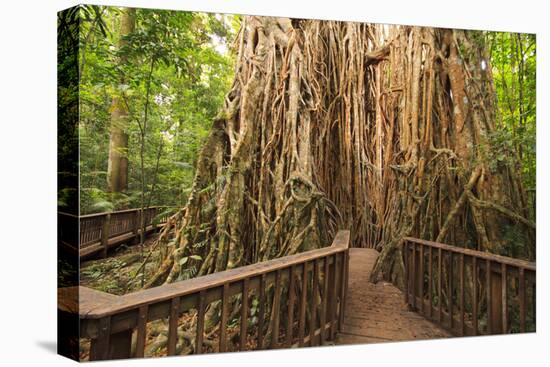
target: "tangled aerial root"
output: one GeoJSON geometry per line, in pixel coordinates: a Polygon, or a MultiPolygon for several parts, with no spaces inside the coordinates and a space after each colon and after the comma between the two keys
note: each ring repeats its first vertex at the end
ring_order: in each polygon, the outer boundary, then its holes
{"type": "MultiPolygon", "coordinates": [[[[354,246],[378,248],[381,252],[371,279],[400,279],[402,271],[399,246],[403,236],[410,235],[462,245],[476,242],[479,248],[499,252],[506,246],[500,232],[510,226],[534,240],[534,226],[527,211],[526,198],[517,169],[504,163],[489,167],[491,142],[487,137],[495,128],[496,118],[492,75],[480,65],[489,58],[477,32],[470,31],[250,16],[245,18],[235,43],[236,56],[235,77],[222,109],[200,154],[192,191],[186,207],[171,218],[162,232],[159,244],[163,249],[156,274],[148,280],[147,287],[236,267],[327,245],[339,227],[351,228],[354,246]]],[[[527,246],[525,257],[534,256],[533,247],[527,246]]]]}

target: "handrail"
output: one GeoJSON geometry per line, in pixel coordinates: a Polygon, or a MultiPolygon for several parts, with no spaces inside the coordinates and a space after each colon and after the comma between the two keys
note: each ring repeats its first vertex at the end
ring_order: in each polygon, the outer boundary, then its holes
{"type": "Polygon", "coordinates": [[[132,331],[137,330],[135,357],[144,356],[147,322],[169,318],[167,355],[176,355],[178,336],[178,320],[183,313],[196,311],[198,321],[194,342],[194,353],[203,353],[205,310],[210,303],[221,301],[221,326],[217,345],[212,351],[226,351],[228,346],[227,327],[230,305],[241,299],[239,337],[239,350],[245,349],[249,338],[248,319],[251,315],[250,298],[254,297],[258,303],[256,331],[252,336],[257,342],[257,349],[267,348],[266,341],[272,349],[284,344],[286,347],[323,344],[327,340],[333,340],[337,329],[342,326],[349,265],[349,231],[338,231],[331,246],[284,257],[136,292],[122,296],[113,296],[84,287],[75,287],[59,290],[60,306],[64,312],[73,312],[78,309],[80,320],[80,337],[91,340],[90,360],[131,357],[132,331]],[[280,336],[281,321],[286,321],[284,341],[280,336]],[[281,320],[281,311],[286,311],[287,320],[281,320]]]}
{"type": "MultiPolygon", "coordinates": [[[[109,211],[94,213],[79,215],[74,214],[62,211],[58,211],[58,214],[82,219],[83,218],[89,218],[99,216],[105,216],[109,214],[124,213],[140,211],[142,209],[140,208],[130,208],[132,209],[127,209],[115,211],[109,211]]],[[[143,210],[152,209],[166,208],[162,206],[150,206],[146,208],[143,210]]]]}
{"type": "MultiPolygon", "coordinates": [[[[132,209],[127,209],[109,212],[109,211],[105,212],[93,213],[81,215],[78,217],[82,219],[86,218],[90,218],[100,216],[104,216],[108,214],[113,214],[128,213],[132,212],[141,211],[141,208],[130,208],[132,209]]],[[[165,208],[161,206],[150,206],[146,208],[144,208],[144,210],[165,208]]]]}
{"type": "MultiPolygon", "coordinates": [[[[78,251],[80,257],[86,257],[102,251],[105,257],[109,248],[134,240],[139,237],[141,230],[141,208],[132,209],[110,212],[105,212],[79,216],[72,214],[62,212],[58,212],[59,242],[73,251],[78,251]]],[[[158,214],[161,207],[154,207],[144,209],[145,232],[149,232],[157,228],[153,224],[153,220],[158,214]]],[[[167,220],[166,215],[159,219],[159,224],[163,223],[167,220]]]]}
{"type": "Polygon", "coordinates": [[[406,241],[412,242],[435,248],[440,248],[444,250],[468,256],[474,256],[480,259],[488,260],[497,262],[516,267],[521,267],[527,270],[536,271],[536,263],[520,259],[508,257],[487,252],[478,251],[476,250],[459,247],[441,243],[430,241],[409,237],[405,237],[406,241]]]}
{"type": "Polygon", "coordinates": [[[502,334],[516,332],[534,331],[536,322],[536,291],[536,263],[464,248],[457,247],[410,237],[406,237],[403,242],[405,271],[405,300],[411,308],[457,335],[502,334]]]}

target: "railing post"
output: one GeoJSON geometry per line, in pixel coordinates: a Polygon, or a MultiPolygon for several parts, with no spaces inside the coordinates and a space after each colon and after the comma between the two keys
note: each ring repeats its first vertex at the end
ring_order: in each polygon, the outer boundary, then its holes
{"type": "Polygon", "coordinates": [[[202,354],[202,349],[204,333],[204,328],[205,314],[206,304],[205,300],[206,292],[205,290],[201,290],[198,297],[197,303],[197,324],[196,329],[195,350],[195,354],[202,354]]]}
{"type": "Polygon", "coordinates": [[[279,338],[280,312],[280,302],[282,290],[282,272],[280,268],[275,274],[276,279],[275,280],[273,302],[273,306],[272,310],[273,314],[273,326],[271,338],[271,348],[278,348],[279,338]]]}
{"type": "Polygon", "coordinates": [[[343,317],[345,317],[345,313],[347,297],[348,292],[349,280],[349,263],[350,259],[349,248],[348,248],[345,253],[345,257],[346,261],[345,266],[346,266],[345,271],[345,285],[344,300],[343,313],[343,317]]]}
{"type": "Polygon", "coordinates": [[[319,293],[318,284],[319,286],[319,259],[312,262],[312,297],[310,307],[310,322],[309,326],[310,330],[310,346],[314,346],[316,337],[315,334],[316,329],[317,307],[317,301],[319,293]]]}
{"type": "Polygon", "coordinates": [[[242,286],[241,311],[241,315],[239,337],[240,335],[239,350],[241,351],[245,350],[246,346],[248,331],[247,332],[248,320],[248,308],[249,282],[249,278],[247,277],[243,279],[242,286]]]}
{"type": "Polygon", "coordinates": [[[423,297],[424,291],[423,283],[424,267],[424,246],[420,243],[418,257],[419,261],[418,264],[417,281],[416,279],[418,286],[418,296],[420,303],[420,310],[421,314],[424,314],[424,295],[423,297]]]}
{"type": "Polygon", "coordinates": [[[526,314],[526,294],[525,273],[524,268],[519,268],[519,284],[518,295],[519,299],[520,327],[520,332],[525,332],[526,314]]]}
{"type": "Polygon", "coordinates": [[[432,318],[433,316],[433,253],[432,248],[430,245],[428,252],[428,303],[428,307],[429,317],[432,318]]]}
{"type": "MultiPolygon", "coordinates": [[[[536,298],[537,300],[536,293],[536,284],[534,281],[531,285],[532,292],[531,307],[532,311],[531,311],[533,316],[532,317],[532,321],[535,326],[536,326],[536,298]]],[[[535,275],[534,273],[535,277],[534,279],[536,280],[536,273],[535,275]]]]}
{"type": "Polygon", "coordinates": [[[112,334],[110,338],[111,342],[109,354],[109,359],[123,359],[130,358],[131,351],[132,337],[132,330],[127,330],[119,333],[112,334]]]}
{"type": "Polygon", "coordinates": [[[341,332],[343,328],[345,299],[346,290],[347,276],[347,251],[342,252],[340,267],[341,265],[341,273],[339,281],[340,293],[339,311],[338,320],[338,331],[341,332]]]}
{"type": "Polygon", "coordinates": [[[108,249],[108,245],[110,226],[110,219],[111,215],[109,212],[104,218],[103,226],[102,227],[101,240],[101,244],[103,253],[103,257],[106,258],[107,256],[108,249]]]}
{"type": "Polygon", "coordinates": [[[416,256],[416,244],[412,243],[411,266],[411,290],[412,302],[410,302],[412,309],[416,310],[416,291],[417,284],[416,256]]]}
{"type": "Polygon", "coordinates": [[[461,336],[464,336],[466,332],[465,319],[465,265],[464,254],[460,254],[459,261],[459,297],[460,319],[460,323],[459,330],[461,336]]]}
{"type": "MultiPolygon", "coordinates": [[[[154,218],[158,216],[162,212],[161,208],[157,207],[153,207],[155,208],[152,208],[153,214],[151,218],[151,223],[155,222],[154,221],[154,218]]],[[[157,225],[154,226],[153,231],[153,232],[157,232],[159,230],[160,226],[159,226],[162,220],[162,218],[158,218],[158,220],[157,225]]]]}
{"type": "Polygon", "coordinates": [[[502,295],[501,302],[502,302],[501,306],[502,310],[502,325],[501,329],[503,334],[508,332],[508,314],[507,291],[507,266],[503,263],[501,266],[501,278],[502,292],[501,290],[502,295]]]}
{"type": "Polygon", "coordinates": [[[265,298],[266,282],[265,278],[266,278],[265,274],[261,274],[259,280],[260,281],[258,299],[259,305],[258,318],[258,322],[257,331],[258,329],[257,338],[257,345],[258,349],[263,349],[263,341],[264,337],[263,332],[264,332],[265,306],[265,302],[266,302],[265,298]]]}
{"type": "Polygon", "coordinates": [[[438,248],[438,292],[437,290],[438,298],[438,320],[439,324],[442,324],[443,320],[443,310],[442,295],[443,279],[442,281],[443,274],[442,270],[443,262],[443,252],[441,248],[438,248]]]}
{"type": "Polygon", "coordinates": [[[144,358],[144,352],[146,341],[147,328],[146,323],[147,325],[148,309],[148,305],[142,305],[139,309],[138,321],[137,330],[136,340],[135,357],[138,358],[144,358]]]}
{"type": "MultiPolygon", "coordinates": [[[[321,323],[320,336],[320,345],[325,345],[326,336],[326,327],[328,303],[329,281],[328,275],[329,275],[329,256],[324,257],[323,284],[323,294],[321,306],[320,325],[321,323]]],[[[289,320],[291,320],[292,314],[292,310],[289,304],[289,320]]],[[[291,286],[290,289],[294,289],[291,286]]]]}
{"type": "Polygon", "coordinates": [[[90,361],[114,359],[121,359],[130,358],[131,350],[132,330],[127,330],[114,334],[110,334],[110,316],[99,320],[99,333],[98,338],[91,340],[90,351],[90,361]]]}
{"type": "Polygon", "coordinates": [[[222,353],[227,351],[227,325],[229,314],[229,304],[230,300],[229,295],[229,283],[226,283],[223,285],[222,292],[221,315],[220,320],[219,345],[219,352],[222,353]]]}
{"type": "Polygon", "coordinates": [[[299,328],[298,332],[299,338],[299,346],[302,347],[304,346],[305,329],[306,315],[307,296],[308,274],[307,269],[308,263],[307,261],[303,263],[302,275],[301,282],[302,280],[300,299],[299,322],[299,328]]]}
{"type": "Polygon", "coordinates": [[[448,251],[449,259],[449,263],[447,271],[448,277],[448,294],[447,299],[448,303],[449,323],[449,328],[452,332],[454,330],[453,303],[454,284],[453,277],[453,251],[448,251]]]}
{"type": "Polygon", "coordinates": [[[331,326],[329,332],[329,339],[334,341],[336,330],[336,316],[336,300],[337,292],[336,294],[337,286],[336,282],[337,278],[337,255],[331,255],[332,263],[332,267],[330,267],[329,276],[329,285],[330,293],[328,311],[328,318],[331,322],[331,326]]]}
{"type": "Polygon", "coordinates": [[[405,290],[404,299],[406,304],[410,303],[409,302],[409,272],[410,268],[409,259],[408,253],[409,249],[408,241],[406,239],[403,244],[404,266],[404,280],[405,290]]]}
{"type": "Polygon", "coordinates": [[[492,269],[488,269],[491,273],[491,314],[492,334],[498,334],[503,333],[502,326],[503,328],[502,319],[503,316],[502,311],[502,279],[501,274],[492,271],[492,269]]]}
{"type": "Polygon", "coordinates": [[[473,334],[474,336],[478,335],[478,278],[477,261],[477,257],[473,256],[472,259],[472,312],[473,334]]]}
{"type": "Polygon", "coordinates": [[[138,244],[140,242],[139,239],[140,217],[139,218],[140,212],[139,208],[138,210],[135,210],[133,218],[134,222],[133,223],[133,242],[134,244],[138,244]]]}
{"type": "Polygon", "coordinates": [[[295,264],[289,268],[289,280],[288,295],[289,293],[288,300],[288,312],[286,332],[286,347],[289,348],[292,346],[293,340],[294,318],[294,310],[296,294],[295,292],[296,284],[296,275],[295,264]]]}

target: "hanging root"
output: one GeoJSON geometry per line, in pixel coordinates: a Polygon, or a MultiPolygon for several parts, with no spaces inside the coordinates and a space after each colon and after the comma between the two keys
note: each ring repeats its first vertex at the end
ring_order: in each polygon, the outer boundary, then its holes
{"type": "MultiPolygon", "coordinates": [[[[223,107],[199,156],[192,191],[185,209],[164,227],[159,244],[158,270],[148,281],[146,287],[220,271],[329,245],[338,228],[352,229],[352,246],[376,248],[381,251],[371,275],[371,281],[386,279],[402,285],[404,264],[400,244],[406,235],[460,245],[476,242],[481,250],[497,251],[505,247],[501,230],[511,223],[518,223],[531,234],[536,225],[519,210],[525,194],[517,182],[519,175],[511,166],[501,165],[488,170],[487,154],[492,148],[487,136],[496,128],[491,75],[480,68],[481,62],[488,60],[475,32],[402,26],[384,27],[359,23],[305,20],[251,16],[245,18],[236,44],[237,54],[234,80],[223,107]]],[[[215,323],[217,312],[213,307],[208,317],[215,323]]]]}

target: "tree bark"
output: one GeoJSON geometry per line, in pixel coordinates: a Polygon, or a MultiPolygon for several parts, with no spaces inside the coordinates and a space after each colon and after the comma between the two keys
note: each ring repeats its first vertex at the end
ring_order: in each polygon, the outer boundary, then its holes
{"type": "Polygon", "coordinates": [[[372,247],[381,251],[371,279],[390,279],[398,283],[402,282],[403,266],[399,244],[404,236],[413,236],[505,254],[508,244],[502,232],[511,229],[534,238],[533,224],[521,216],[523,193],[516,166],[492,163],[493,146],[489,135],[495,130],[496,107],[489,60],[479,32],[400,26],[386,27],[356,23],[261,17],[245,17],[240,34],[235,78],[225,103],[200,154],[193,188],[188,203],[165,228],[164,244],[173,243],[174,256],[165,256],[161,270],[147,286],[173,281],[182,270],[177,258],[198,254],[201,260],[187,261],[185,267],[194,267],[200,275],[329,245],[337,228],[351,228],[354,247],[372,247]]]}
{"type": "MultiPolygon", "coordinates": [[[[109,149],[108,168],[107,176],[108,192],[117,193],[126,191],[128,186],[128,136],[127,132],[128,118],[128,109],[120,95],[115,95],[112,100],[111,109],[111,119],[109,149]]],[[[132,33],[135,27],[135,9],[131,8],[125,8],[122,13],[120,25],[120,33],[119,48],[123,48],[126,43],[125,37],[132,33]]],[[[119,64],[123,66],[126,61],[126,57],[119,57],[119,64]]],[[[121,78],[121,84],[125,83],[123,75],[121,78]]]]}
{"type": "MultiPolygon", "coordinates": [[[[386,279],[402,285],[404,268],[400,244],[406,235],[505,254],[507,243],[503,232],[511,229],[534,239],[534,224],[521,215],[523,193],[516,165],[493,164],[490,134],[495,128],[495,105],[491,74],[480,66],[483,59],[490,68],[481,38],[477,32],[400,26],[383,26],[354,23],[249,16],[244,18],[239,36],[234,82],[199,156],[192,190],[186,206],[169,219],[156,244],[163,247],[157,271],[144,287],[152,287],[188,276],[198,276],[329,245],[338,228],[352,229],[352,246],[377,248],[380,252],[370,280],[386,279]]],[[[214,302],[207,310],[207,328],[214,330],[219,318],[219,302],[214,302]]]]}

